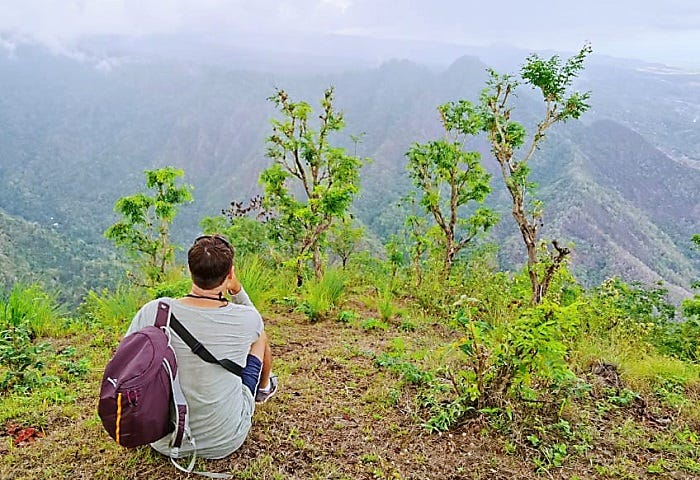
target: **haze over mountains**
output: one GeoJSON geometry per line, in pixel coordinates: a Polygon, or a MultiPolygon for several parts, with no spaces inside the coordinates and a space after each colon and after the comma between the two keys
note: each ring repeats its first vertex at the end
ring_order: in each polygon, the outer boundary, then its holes
{"type": "MultiPolygon", "coordinates": [[[[114,252],[100,235],[116,218],[112,211],[115,199],[143,188],[143,169],[173,164],[185,170],[187,182],[194,184],[195,204],[184,208],[176,226],[176,239],[184,243],[198,231],[197,222],[204,215],[216,215],[233,200],[244,200],[258,192],[257,175],[270,162],[265,157],[265,139],[274,110],[266,99],[278,86],[316,106],[325,86],[335,85],[338,106],[345,112],[347,128],[337,141],[351,149],[355,148],[349,136],[365,132],[357,154],[375,159],[362,172],[362,193],[355,206],[357,215],[380,239],[398,229],[402,219],[394,204],[408,187],[404,154],[412,143],[440,136],[436,106],[459,98],[476,99],[484,85],[486,65],[513,72],[528,53],[505,47],[477,49],[417,42],[384,42],[373,48],[349,37],[312,38],[273,52],[258,51],[252,44],[217,49],[200,38],[178,43],[166,38],[150,38],[138,44],[119,38],[91,38],[63,56],[36,45],[17,44],[0,55],[0,227],[0,257],[8,259],[0,281],[8,282],[38,268],[52,273],[55,282],[87,287],[106,282],[114,252]],[[46,246],[21,243],[25,237],[46,238],[47,246],[64,245],[56,257],[38,255],[46,246]],[[342,49],[343,43],[359,44],[360,49],[342,49]],[[388,56],[412,58],[378,62],[388,56]],[[65,268],[72,274],[59,278],[65,268]]],[[[700,260],[690,249],[690,237],[700,229],[700,74],[641,62],[593,56],[577,86],[592,91],[592,109],[581,120],[555,129],[533,163],[535,180],[546,203],[545,236],[575,243],[574,270],[593,283],[617,273],[627,280],[666,281],[676,299],[688,294],[690,282],[699,276],[700,260]]],[[[500,178],[494,175],[491,203],[503,213],[493,238],[502,247],[500,257],[505,267],[517,266],[524,257],[500,178]]],[[[527,90],[521,90],[518,102],[519,117],[528,125],[537,119],[540,107],[527,90]]],[[[487,169],[497,173],[483,138],[473,145],[482,152],[487,169]]]]}

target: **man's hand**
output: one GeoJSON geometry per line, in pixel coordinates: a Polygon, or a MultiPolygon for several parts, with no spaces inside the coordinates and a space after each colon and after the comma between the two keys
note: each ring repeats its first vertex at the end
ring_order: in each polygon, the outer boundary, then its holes
{"type": "Polygon", "coordinates": [[[231,295],[235,295],[239,293],[242,288],[242,284],[237,278],[233,269],[233,267],[231,271],[231,276],[228,280],[227,285],[227,292],[231,295]]]}

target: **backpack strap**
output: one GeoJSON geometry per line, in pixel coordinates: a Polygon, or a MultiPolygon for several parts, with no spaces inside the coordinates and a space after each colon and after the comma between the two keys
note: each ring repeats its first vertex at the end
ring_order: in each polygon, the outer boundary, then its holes
{"type": "Polygon", "coordinates": [[[242,377],[242,373],[243,367],[228,359],[222,359],[220,360],[213,356],[184,326],[172,313],[170,316],[170,328],[190,347],[191,351],[197,355],[207,363],[218,364],[230,372],[239,377],[242,377]]]}
{"type": "Polygon", "coordinates": [[[169,320],[170,306],[166,302],[160,301],[158,305],[155,324],[156,327],[161,328],[168,326],[169,320]]]}
{"type": "MultiPolygon", "coordinates": [[[[172,435],[171,446],[180,449],[184,437],[189,434],[188,413],[188,406],[179,382],[179,373],[175,365],[170,365],[168,361],[164,359],[163,366],[168,372],[171,384],[172,395],[176,418],[175,424],[175,428],[172,435]]],[[[167,328],[169,323],[170,313],[170,307],[166,302],[160,301],[158,304],[155,326],[159,328],[167,328]]]]}

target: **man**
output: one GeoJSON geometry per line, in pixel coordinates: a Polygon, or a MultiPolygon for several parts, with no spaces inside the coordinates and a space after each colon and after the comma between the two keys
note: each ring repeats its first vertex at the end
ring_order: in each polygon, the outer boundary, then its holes
{"type": "MultiPolygon", "coordinates": [[[[181,387],[189,406],[189,426],[196,443],[197,454],[205,458],[224,458],[239,448],[248,434],[256,402],[266,402],[277,391],[277,378],[270,375],[271,353],[260,314],[252,303],[235,274],[233,266],[234,251],[228,240],[218,235],[206,235],[196,239],[188,253],[188,264],[193,283],[189,294],[179,299],[165,299],[170,304],[172,313],[188,329],[190,333],[218,359],[228,359],[244,367],[242,377],[233,374],[217,364],[207,363],[191,351],[184,341],[172,332],[171,342],[176,354],[181,387]]],[[[158,299],[143,306],[136,315],[127,332],[127,336],[155,322],[158,299]]],[[[165,456],[170,453],[168,436],[150,445],[165,456]]],[[[191,454],[192,446],[183,444],[179,456],[191,454]]]]}

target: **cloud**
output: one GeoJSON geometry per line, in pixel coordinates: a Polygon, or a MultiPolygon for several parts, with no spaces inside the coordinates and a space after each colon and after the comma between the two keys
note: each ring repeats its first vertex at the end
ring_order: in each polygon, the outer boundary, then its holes
{"type": "Polygon", "coordinates": [[[14,58],[15,54],[16,47],[16,43],[10,40],[5,39],[0,36],[0,50],[4,50],[6,54],[9,58],[14,58]]]}
{"type": "Polygon", "coordinates": [[[321,0],[321,4],[330,6],[335,8],[339,10],[344,14],[353,3],[349,0],[321,0]]]}
{"type": "Polygon", "coordinates": [[[335,33],[359,34],[377,38],[398,38],[472,45],[486,45],[494,43],[509,43],[523,48],[569,50],[577,49],[587,40],[593,41],[595,52],[644,57],[644,51],[653,51],[656,57],[665,50],[671,57],[681,51],[691,60],[700,58],[700,3],[696,0],[666,0],[662,5],[656,0],[591,0],[584,2],[502,0],[497,4],[456,0],[258,0],[25,0],[0,2],[0,31],[35,39],[58,50],[87,35],[115,35],[136,36],[187,33],[205,34],[213,41],[239,40],[250,37],[335,33]]]}

